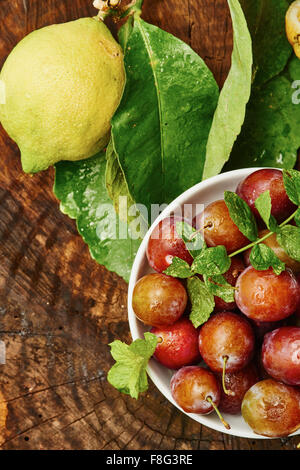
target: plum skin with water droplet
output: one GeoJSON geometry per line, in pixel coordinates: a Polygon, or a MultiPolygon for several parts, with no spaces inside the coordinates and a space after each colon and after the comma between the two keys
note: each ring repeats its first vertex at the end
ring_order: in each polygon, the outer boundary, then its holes
{"type": "Polygon", "coordinates": [[[198,345],[198,340],[199,332],[188,318],[182,317],[171,326],[160,328],[155,327],[151,329],[151,333],[155,334],[159,339],[160,337],[162,341],[157,344],[154,354],[155,359],[167,368],[174,369],[178,369],[184,366],[196,364],[201,360],[198,345]]]}
{"type": "MultiPolygon", "coordinates": [[[[231,259],[231,265],[228,271],[223,275],[225,279],[231,286],[235,286],[239,275],[242,273],[245,268],[245,266],[241,258],[236,256],[231,259]]],[[[235,310],[237,306],[235,301],[231,302],[227,302],[218,296],[214,296],[215,304],[215,312],[230,311],[235,310]]]]}
{"type": "Polygon", "coordinates": [[[279,380],[289,385],[300,386],[300,327],[285,326],[267,333],[264,337],[262,348],[262,359],[263,365],[268,374],[275,379],[279,380]]]}
{"type": "Polygon", "coordinates": [[[133,291],[132,302],[132,307],[136,316],[147,325],[160,327],[173,324],[182,316],[186,307],[188,298],[185,288],[179,280],[173,277],[158,273],[154,273],[143,276],[136,284],[133,291]]]}
{"type": "Polygon", "coordinates": [[[284,220],[296,210],[296,206],[289,199],[284,186],[283,179],[283,174],[281,170],[273,169],[268,169],[261,169],[254,172],[247,176],[244,180],[240,182],[237,188],[236,193],[248,204],[256,218],[260,220],[260,216],[255,206],[255,201],[259,195],[266,191],[270,191],[271,202],[272,208],[271,213],[279,223],[284,220]]]}
{"type": "Polygon", "coordinates": [[[273,379],[267,379],[259,382],[252,386],[246,393],[243,400],[241,409],[243,418],[255,433],[268,437],[284,437],[296,431],[300,428],[300,391],[294,387],[284,384],[273,379]]]}
{"type": "Polygon", "coordinates": [[[255,270],[252,266],[248,266],[239,277],[236,284],[235,300],[239,309],[247,316],[255,321],[264,322],[270,322],[279,321],[288,317],[294,313],[297,308],[299,300],[299,286],[295,277],[291,271],[287,269],[277,276],[272,269],[261,271],[255,270]]]}
{"type": "Polygon", "coordinates": [[[209,370],[199,366],[188,366],[180,368],[173,376],[170,383],[172,397],[176,402],[185,412],[189,413],[210,414],[213,410],[213,406],[207,399],[209,396],[217,407],[219,405],[221,394],[220,386],[214,374],[209,370]]]}
{"type": "Polygon", "coordinates": [[[234,372],[243,368],[251,361],[254,351],[255,340],[253,330],[249,322],[240,315],[232,312],[223,312],[214,314],[201,328],[199,335],[199,348],[201,356],[210,369],[215,372],[222,372],[224,363],[224,357],[227,356],[226,369],[227,372],[234,372]]]}
{"type": "Polygon", "coordinates": [[[224,200],[218,200],[208,205],[204,210],[204,211],[194,217],[193,222],[193,226],[198,230],[203,228],[203,232],[205,241],[209,247],[214,247],[220,245],[224,245],[228,253],[231,253],[247,245],[248,239],[240,231],[229,215],[229,211],[224,200]]]}
{"type": "MultiPolygon", "coordinates": [[[[221,398],[219,406],[220,411],[231,414],[235,415],[241,413],[241,405],[245,394],[253,385],[259,381],[259,376],[258,371],[256,367],[253,362],[252,362],[242,369],[238,371],[225,374],[225,383],[226,389],[234,393],[233,395],[227,395],[221,386],[221,398]]],[[[222,374],[218,374],[218,379],[221,385],[222,383],[222,374]]]]}
{"type": "Polygon", "coordinates": [[[172,262],[173,257],[181,258],[189,264],[192,264],[193,259],[186,247],[186,246],[183,240],[178,234],[176,230],[176,222],[183,222],[183,219],[177,216],[172,216],[164,219],[154,228],[149,239],[146,252],[149,264],[155,271],[161,273],[168,268],[172,262]]]}

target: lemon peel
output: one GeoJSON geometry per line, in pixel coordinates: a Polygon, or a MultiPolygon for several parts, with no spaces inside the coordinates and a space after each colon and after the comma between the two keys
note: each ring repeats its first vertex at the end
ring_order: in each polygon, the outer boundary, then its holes
{"type": "Polygon", "coordinates": [[[295,53],[298,58],[300,58],[300,0],[297,0],[292,3],[287,11],[286,16],[286,32],[287,38],[290,43],[293,47],[295,53]]]}

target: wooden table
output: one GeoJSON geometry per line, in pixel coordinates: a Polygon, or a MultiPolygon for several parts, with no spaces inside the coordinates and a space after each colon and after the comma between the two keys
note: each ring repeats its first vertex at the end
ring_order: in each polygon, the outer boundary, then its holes
{"type": "MultiPolygon", "coordinates": [[[[125,282],[92,260],[87,247],[77,233],[74,222],[60,212],[58,202],[52,193],[53,169],[31,177],[22,173],[17,148],[1,128],[0,137],[0,338],[6,345],[6,365],[0,365],[0,445],[2,449],[274,449],[293,449],[299,439],[253,440],[234,438],[199,425],[175,409],[152,384],[142,398],[136,401],[115,391],[106,381],[106,373],[112,363],[108,344],[116,338],[129,341],[126,304],[127,286],[125,282]]],[[[223,83],[229,68],[232,43],[231,23],[226,0],[145,0],[144,18],[186,41],[202,56],[213,72],[219,84],[223,83]]],[[[91,0],[0,0],[0,67],[14,45],[30,31],[55,22],[61,22],[96,14],[91,0]]]]}

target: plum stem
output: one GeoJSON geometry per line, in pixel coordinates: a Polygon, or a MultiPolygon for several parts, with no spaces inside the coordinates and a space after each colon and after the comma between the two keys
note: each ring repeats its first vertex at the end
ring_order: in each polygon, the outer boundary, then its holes
{"type": "Polygon", "coordinates": [[[228,358],[228,356],[223,356],[223,362],[222,379],[222,385],[224,393],[229,396],[233,396],[236,394],[232,391],[227,389],[225,383],[225,381],[226,365],[228,358]]]}
{"type": "Polygon", "coordinates": [[[212,406],[217,414],[220,420],[226,429],[231,429],[230,425],[227,423],[223,417],[215,404],[210,396],[205,399],[212,405],[212,406]]]}

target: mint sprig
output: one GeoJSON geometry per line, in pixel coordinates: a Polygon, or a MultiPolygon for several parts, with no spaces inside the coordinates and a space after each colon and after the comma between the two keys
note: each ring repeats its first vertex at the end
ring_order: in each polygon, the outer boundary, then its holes
{"type": "Polygon", "coordinates": [[[130,395],[133,398],[137,399],[140,393],[145,392],[148,388],[148,383],[146,369],[149,360],[154,353],[158,339],[156,335],[148,332],[144,333],[144,339],[138,339],[134,341],[129,345],[118,340],[110,343],[111,351],[112,356],[116,362],[109,371],[107,377],[109,383],[122,393],[130,395]]]}

